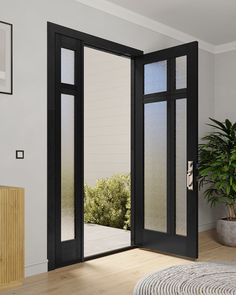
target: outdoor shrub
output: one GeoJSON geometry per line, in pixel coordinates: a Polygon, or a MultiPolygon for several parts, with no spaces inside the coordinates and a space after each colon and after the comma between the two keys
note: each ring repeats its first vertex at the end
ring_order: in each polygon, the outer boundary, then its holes
{"type": "Polygon", "coordinates": [[[85,185],[84,190],[85,194],[84,213],[84,218],[86,223],[90,223],[124,229],[130,229],[130,174],[122,174],[120,175],[115,175],[109,178],[98,179],[94,187],[88,186],[90,185],[85,185]]]}

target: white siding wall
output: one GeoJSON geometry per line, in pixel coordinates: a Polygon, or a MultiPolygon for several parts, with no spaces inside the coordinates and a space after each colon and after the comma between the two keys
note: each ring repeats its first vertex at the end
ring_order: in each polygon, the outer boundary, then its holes
{"type": "Polygon", "coordinates": [[[85,48],[85,59],[84,63],[85,73],[84,95],[85,111],[85,160],[85,183],[93,186],[98,178],[109,177],[115,174],[122,173],[130,173],[130,124],[131,82],[130,59],[118,56],[89,48],[85,48]]]}

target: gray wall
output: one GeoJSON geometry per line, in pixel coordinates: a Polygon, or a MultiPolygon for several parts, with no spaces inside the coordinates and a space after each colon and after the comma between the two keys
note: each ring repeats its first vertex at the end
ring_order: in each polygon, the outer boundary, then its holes
{"type": "MultiPolygon", "coordinates": [[[[0,174],[1,184],[7,185],[24,186],[26,191],[26,205],[25,222],[26,234],[25,254],[26,275],[47,271],[47,146],[46,142],[47,124],[47,21],[53,22],[104,38],[149,52],[182,43],[175,40],[99,11],[84,6],[72,0],[20,0],[0,0],[0,19],[12,23],[14,27],[14,95],[10,96],[0,94],[0,136],[1,140],[0,151],[0,161],[1,165],[0,174]],[[15,149],[25,149],[25,161],[15,160],[15,149]]],[[[214,60],[212,54],[200,50],[200,135],[204,135],[205,129],[204,124],[208,116],[212,115],[214,104],[214,80],[214,60]]],[[[200,228],[205,228],[210,226],[214,220],[210,209],[200,202],[200,228]]]]}
{"type": "MultiPolygon", "coordinates": [[[[236,50],[217,54],[215,56],[215,64],[214,95],[215,99],[214,118],[223,121],[227,118],[236,123],[236,50]]],[[[220,206],[217,211],[217,217],[221,216],[225,216],[227,212],[226,212],[224,206],[220,206]]]]}
{"type": "Polygon", "coordinates": [[[5,48],[6,50],[5,46],[6,38],[5,34],[6,34],[1,28],[0,30],[0,41],[2,45],[1,44],[0,50],[0,71],[5,72],[6,68],[5,70],[5,48]]]}
{"type": "Polygon", "coordinates": [[[236,120],[236,50],[232,51],[215,55],[215,118],[220,120],[224,120],[227,118],[235,122],[236,120]]]}
{"type": "MultiPolygon", "coordinates": [[[[201,142],[201,138],[211,129],[205,124],[209,122],[209,117],[215,117],[215,91],[214,87],[215,83],[215,64],[214,55],[200,50],[200,54],[199,58],[200,60],[199,73],[199,142],[201,142]]],[[[222,208],[217,208],[211,209],[203,197],[203,192],[201,189],[199,192],[199,231],[207,230],[215,226],[215,221],[218,217],[222,215],[222,208]]]]}

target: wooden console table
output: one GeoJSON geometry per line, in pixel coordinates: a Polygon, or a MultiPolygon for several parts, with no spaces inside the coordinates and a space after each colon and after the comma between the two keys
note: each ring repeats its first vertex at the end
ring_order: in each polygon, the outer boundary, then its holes
{"type": "Polygon", "coordinates": [[[12,287],[19,285],[23,282],[24,276],[24,189],[12,187],[0,186],[0,290],[12,287]]]}

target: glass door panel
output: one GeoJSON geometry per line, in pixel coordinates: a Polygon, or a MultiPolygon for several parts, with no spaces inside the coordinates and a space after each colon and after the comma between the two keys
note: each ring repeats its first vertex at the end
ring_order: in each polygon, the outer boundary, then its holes
{"type": "Polygon", "coordinates": [[[176,234],[186,236],[187,234],[187,186],[186,181],[187,159],[187,99],[180,99],[176,101],[176,234]]]}
{"type": "Polygon", "coordinates": [[[74,96],[62,94],[61,97],[61,239],[62,241],[74,239],[75,235],[75,218],[74,214],[75,210],[74,202],[75,198],[74,169],[74,96]]]}
{"type": "Polygon", "coordinates": [[[176,57],[176,89],[180,89],[188,87],[187,86],[187,58],[186,56],[176,57]]]}
{"type": "Polygon", "coordinates": [[[144,122],[145,130],[145,166],[144,189],[145,187],[144,197],[145,201],[144,206],[144,215],[145,229],[154,230],[163,232],[167,232],[167,102],[158,102],[156,103],[151,103],[145,104],[144,122]]]}
{"type": "Polygon", "coordinates": [[[74,68],[75,62],[75,51],[73,50],[68,49],[64,48],[61,48],[61,83],[70,84],[70,85],[74,85],[75,81],[75,72],[74,68]]]}
{"type": "Polygon", "coordinates": [[[161,61],[159,62],[147,64],[144,65],[144,95],[151,94],[166,91],[167,89],[167,61],[161,61]]]}

